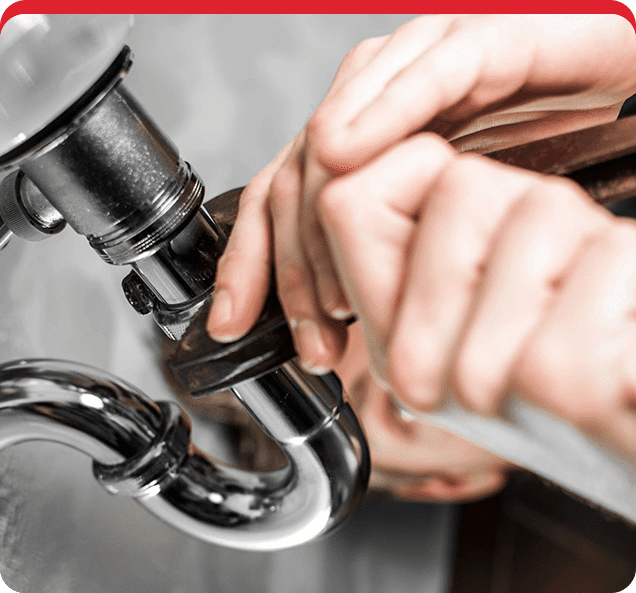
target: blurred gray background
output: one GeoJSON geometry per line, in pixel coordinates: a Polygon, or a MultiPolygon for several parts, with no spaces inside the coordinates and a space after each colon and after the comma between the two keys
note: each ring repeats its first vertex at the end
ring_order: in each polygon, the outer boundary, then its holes
{"type": "MultiPolygon", "coordinates": [[[[223,592],[342,593],[409,592],[440,593],[447,590],[452,544],[453,506],[447,505],[400,504],[380,499],[369,499],[344,528],[322,541],[281,553],[246,553],[223,549],[184,537],[143,512],[132,501],[107,495],[93,479],[89,458],[58,445],[31,442],[0,454],[0,573],[7,584],[21,593],[121,592],[192,593],[223,592]]],[[[237,15],[138,15],[129,43],[136,59],[125,83],[205,180],[209,197],[246,183],[299,131],[321,101],[345,53],[364,38],[390,33],[411,17],[404,15],[237,15]]],[[[136,316],[123,297],[119,285],[125,271],[103,265],[84,241],[69,230],[44,244],[27,244],[15,239],[0,254],[0,362],[23,357],[51,357],[75,360],[101,367],[130,381],[155,399],[171,398],[155,362],[151,321],[136,316]]]]}

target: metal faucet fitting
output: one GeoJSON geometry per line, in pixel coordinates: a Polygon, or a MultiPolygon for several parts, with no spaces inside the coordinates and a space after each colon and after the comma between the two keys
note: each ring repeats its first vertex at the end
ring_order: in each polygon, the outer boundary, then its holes
{"type": "MultiPolygon", "coordinates": [[[[332,373],[318,378],[304,373],[294,362],[295,352],[274,291],[264,314],[249,338],[220,353],[210,338],[196,342],[183,339],[179,364],[188,368],[188,374],[176,373],[194,395],[208,395],[229,387],[288,458],[287,468],[267,475],[220,467],[190,445],[186,420],[166,404],[153,404],[117,380],[69,363],[46,361],[12,363],[0,368],[0,447],[25,439],[50,438],[81,448],[96,458],[95,475],[109,491],[132,495],[164,521],[201,539],[233,547],[270,550],[301,543],[331,529],[355,508],[365,492],[370,472],[369,452],[361,428],[343,397],[341,383],[332,373]],[[193,372],[206,373],[205,390],[192,390],[190,379],[193,372]],[[119,418],[128,418],[133,425],[123,430],[119,418]]],[[[47,234],[47,223],[57,230],[65,223],[84,237],[105,262],[133,268],[122,284],[126,297],[139,313],[149,313],[170,338],[180,341],[188,332],[197,334],[213,293],[217,261],[222,252],[237,210],[238,192],[229,192],[203,207],[204,187],[199,177],[121,83],[132,62],[131,50],[125,46],[101,77],[59,117],[0,157],[0,171],[19,168],[0,189],[0,240],[3,245],[13,234],[36,241],[47,234]]]]}

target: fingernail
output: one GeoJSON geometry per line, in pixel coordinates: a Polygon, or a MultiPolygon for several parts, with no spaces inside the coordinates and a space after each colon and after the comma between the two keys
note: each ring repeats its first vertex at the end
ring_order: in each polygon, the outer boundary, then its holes
{"type": "Polygon", "coordinates": [[[290,325],[295,337],[295,341],[301,364],[305,370],[313,374],[324,374],[329,372],[329,368],[314,361],[318,359],[326,357],[327,351],[318,326],[314,321],[307,319],[300,320],[302,321],[291,320],[290,325]]]}
{"type": "Polygon", "coordinates": [[[333,319],[340,320],[345,320],[349,318],[353,315],[352,311],[349,309],[339,308],[331,310],[330,315],[333,319]]]}

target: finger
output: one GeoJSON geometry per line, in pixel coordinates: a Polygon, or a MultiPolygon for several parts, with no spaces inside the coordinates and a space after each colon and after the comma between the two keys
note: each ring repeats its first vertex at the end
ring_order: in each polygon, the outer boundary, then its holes
{"type": "Polygon", "coordinates": [[[282,307],[289,324],[297,353],[304,368],[310,372],[320,374],[328,372],[342,354],[346,338],[343,328],[330,321],[321,311],[316,301],[314,291],[314,279],[304,255],[298,221],[301,204],[299,200],[303,154],[303,144],[299,142],[294,148],[275,176],[271,183],[268,202],[273,226],[274,259],[278,293],[282,307]]]}
{"type": "Polygon", "coordinates": [[[504,478],[507,464],[489,452],[438,427],[418,422],[405,422],[391,395],[382,389],[369,375],[366,350],[359,324],[355,323],[348,328],[349,336],[346,352],[337,371],[347,395],[368,436],[374,470],[371,477],[371,488],[386,490],[403,497],[416,499],[429,498],[441,499],[440,484],[448,489],[442,494],[446,499],[463,498],[469,495],[479,496],[486,494],[490,487],[493,493],[504,478]]]}
{"type": "Polygon", "coordinates": [[[302,193],[303,199],[300,220],[301,231],[305,256],[311,267],[316,285],[316,298],[322,310],[330,317],[342,320],[351,316],[352,311],[346,296],[341,285],[341,281],[334,266],[332,254],[326,237],[316,211],[316,205],[318,196],[326,184],[335,176],[345,171],[334,172],[327,169],[315,160],[313,149],[310,142],[307,147],[302,193]]]}
{"type": "MultiPolygon", "coordinates": [[[[277,171],[287,159],[293,146],[302,148],[305,136],[302,132],[264,169],[250,182],[242,194],[237,218],[223,256],[218,262],[215,295],[207,323],[208,331],[213,338],[222,341],[234,341],[249,330],[256,321],[262,309],[269,285],[271,258],[271,229],[268,209],[266,204],[271,182],[277,171]]],[[[365,41],[352,50],[342,64],[328,93],[333,93],[351,76],[366,64],[385,43],[385,37],[365,41]]]]}
{"type": "Polygon", "coordinates": [[[512,367],[523,345],[539,323],[567,275],[573,261],[587,240],[608,225],[611,219],[609,213],[596,204],[577,186],[563,179],[545,178],[528,188],[509,211],[494,240],[480,287],[471,304],[471,311],[462,331],[451,368],[449,380],[453,393],[459,397],[465,405],[483,414],[495,412],[507,386],[512,367]]]}
{"type": "Polygon", "coordinates": [[[633,358],[636,348],[634,337],[636,302],[636,227],[633,221],[618,220],[589,241],[540,325],[521,353],[511,378],[511,387],[515,392],[583,428],[612,440],[636,454],[636,432],[632,431],[634,416],[631,402],[635,391],[633,358]]]}
{"type": "Polygon", "coordinates": [[[387,348],[387,379],[399,398],[410,407],[425,410],[435,407],[440,401],[452,352],[483,271],[495,233],[518,197],[538,176],[517,171],[476,155],[458,155],[441,173],[429,191],[416,231],[408,263],[403,292],[387,348]]]}
{"type": "Polygon", "coordinates": [[[414,218],[419,210],[427,189],[454,154],[447,143],[432,134],[422,134],[414,137],[395,147],[361,169],[334,180],[326,186],[319,199],[318,212],[329,241],[331,251],[347,296],[363,326],[373,366],[377,374],[382,373],[386,338],[391,326],[405,268],[405,260],[415,223],[414,218]]]}
{"type": "Polygon", "coordinates": [[[390,38],[390,35],[366,39],[359,43],[351,50],[347,54],[343,60],[325,97],[323,103],[327,101],[341,90],[352,78],[372,61],[382,49],[390,38]]]}
{"type": "Polygon", "coordinates": [[[316,290],[321,308],[330,316],[336,319],[344,319],[351,315],[351,308],[344,293],[320,224],[316,217],[315,203],[320,192],[332,176],[352,171],[331,162],[322,162],[320,158],[324,137],[324,128],[332,130],[344,125],[363,109],[374,96],[382,92],[394,72],[414,61],[424,49],[433,45],[443,37],[452,19],[446,16],[433,18],[427,17],[406,24],[390,37],[365,50],[362,56],[352,51],[355,60],[347,63],[339,80],[335,81],[329,94],[308,125],[308,140],[303,191],[305,205],[301,211],[300,223],[306,259],[310,263],[316,283],[316,290]]]}
{"type": "Polygon", "coordinates": [[[436,130],[441,120],[461,125],[479,114],[514,108],[532,112],[568,109],[574,100],[585,110],[616,105],[633,93],[633,78],[622,66],[614,68],[615,60],[621,62],[622,46],[634,51],[636,46],[633,33],[623,18],[606,15],[481,15],[455,18],[448,31],[439,41],[425,49],[417,59],[405,65],[385,85],[381,92],[372,92],[372,100],[333,136],[322,156],[341,165],[352,166],[417,130],[421,130],[437,118],[436,130]],[[589,53],[590,40],[594,41],[595,51],[589,53]]]}
{"type": "Polygon", "coordinates": [[[317,295],[322,311],[332,318],[338,320],[345,320],[354,314],[345,295],[333,264],[326,237],[316,219],[315,212],[312,208],[311,213],[307,216],[310,220],[301,225],[305,231],[304,235],[308,240],[305,245],[305,253],[312,266],[312,270],[316,284],[317,295]]]}
{"type": "Polygon", "coordinates": [[[386,85],[382,92],[351,121],[346,130],[346,142],[354,146],[374,146],[373,139],[383,137],[383,144],[390,144],[429,124],[434,117],[438,117],[460,102],[470,105],[462,108],[460,119],[474,115],[487,106],[513,94],[523,85],[532,63],[531,45],[512,35],[505,35],[493,27],[469,29],[461,28],[451,33],[396,74],[386,85]],[[493,57],[492,52],[500,52],[500,60],[493,57]],[[496,68],[489,68],[490,63],[496,64],[496,68]],[[504,61],[501,56],[512,56],[504,61]]]}
{"type": "Polygon", "coordinates": [[[419,481],[409,480],[396,484],[394,490],[396,496],[410,500],[468,502],[494,495],[506,485],[506,471],[498,468],[474,472],[457,473],[453,472],[442,472],[419,481]]]}
{"type": "Polygon", "coordinates": [[[218,260],[214,295],[207,322],[207,331],[213,339],[224,342],[234,341],[249,331],[260,315],[269,287],[271,267],[271,226],[266,202],[271,180],[297,140],[295,139],[286,146],[268,166],[255,176],[241,194],[238,214],[222,257],[218,260]]]}
{"type": "Polygon", "coordinates": [[[457,500],[472,499],[494,493],[504,485],[508,464],[491,453],[443,429],[420,422],[405,422],[393,402],[393,398],[367,375],[363,383],[358,382],[352,387],[363,386],[366,390],[363,395],[355,394],[356,401],[362,402],[356,410],[368,436],[374,473],[375,482],[388,481],[389,490],[402,498],[437,500],[457,500]]]}
{"type": "Polygon", "coordinates": [[[411,64],[424,52],[435,45],[445,36],[455,17],[446,15],[420,17],[405,24],[389,37],[370,60],[343,84],[336,86],[308,123],[308,136],[316,156],[316,160],[329,172],[349,170],[366,162],[375,154],[379,154],[393,142],[394,134],[389,137],[374,136],[370,144],[358,140],[347,128],[367,106],[383,95],[386,87],[397,73],[411,64]]]}
{"type": "MultiPolygon", "coordinates": [[[[315,210],[316,197],[324,186],[333,176],[347,171],[333,170],[323,167],[314,158],[310,138],[305,152],[304,179],[302,195],[303,203],[300,213],[301,236],[305,256],[311,268],[315,282],[316,297],[323,312],[334,319],[342,320],[351,316],[352,312],[340,284],[340,280],[334,267],[326,238],[317,218],[315,210]]],[[[335,94],[341,91],[360,70],[367,66],[385,46],[389,36],[368,39],[359,44],[347,54],[323,103],[327,103],[335,94]]]]}

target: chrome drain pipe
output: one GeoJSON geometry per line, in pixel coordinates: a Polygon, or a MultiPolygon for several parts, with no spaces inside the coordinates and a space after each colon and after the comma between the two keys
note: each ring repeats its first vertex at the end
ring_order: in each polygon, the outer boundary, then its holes
{"type": "Polygon", "coordinates": [[[241,384],[235,388],[249,407],[259,408],[259,423],[272,436],[288,458],[287,466],[271,472],[254,472],[226,466],[201,451],[190,442],[190,420],[174,402],[154,402],[133,387],[103,372],[80,364],[53,360],[30,360],[0,365],[0,449],[23,441],[44,440],[65,444],[92,456],[94,476],[111,493],[130,496],[165,523],[196,538],[232,548],[268,551],[299,545],[329,531],[356,507],[365,490],[369,472],[369,460],[360,429],[347,403],[343,403],[336,376],[316,377],[305,375],[292,360],[278,370],[289,389],[283,399],[265,383],[251,380],[243,394],[241,384]],[[293,420],[282,423],[279,407],[285,407],[285,417],[293,420]]]}

